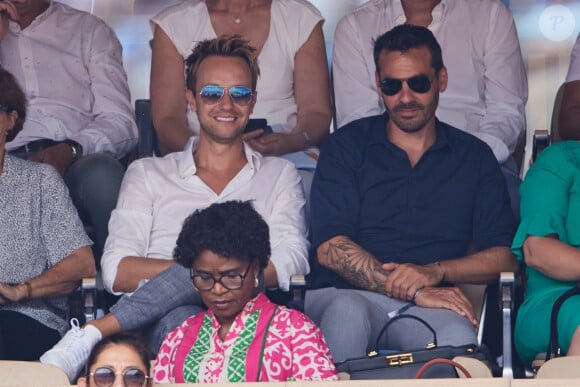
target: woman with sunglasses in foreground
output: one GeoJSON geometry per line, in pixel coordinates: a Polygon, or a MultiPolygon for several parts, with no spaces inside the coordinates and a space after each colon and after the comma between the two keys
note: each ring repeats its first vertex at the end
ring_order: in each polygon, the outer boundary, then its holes
{"type": "Polygon", "coordinates": [[[77,383],[79,387],[91,386],[102,387],[120,386],[129,387],[143,387],[152,385],[152,381],[149,376],[150,372],[150,363],[149,352],[145,344],[137,337],[129,334],[119,333],[103,339],[92,350],[88,360],[85,376],[79,378],[77,383]]]}
{"type": "Polygon", "coordinates": [[[266,223],[248,202],[230,201],[199,210],[186,219],[174,252],[175,261],[190,270],[192,280],[208,310],[189,318],[180,326],[168,334],[162,345],[157,357],[154,370],[155,383],[205,383],[255,381],[318,380],[336,380],[337,376],[330,353],[318,328],[302,313],[274,304],[258,289],[259,283],[258,277],[266,265],[270,255],[269,231],[266,223]]]}

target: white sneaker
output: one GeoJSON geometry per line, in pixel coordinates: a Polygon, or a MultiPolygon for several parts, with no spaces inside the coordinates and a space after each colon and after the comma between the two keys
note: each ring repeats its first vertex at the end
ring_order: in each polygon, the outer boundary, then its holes
{"type": "Polygon", "coordinates": [[[71,328],[55,346],[46,352],[39,358],[42,363],[55,365],[64,371],[67,375],[72,384],[75,379],[85,365],[86,362],[92,349],[102,337],[101,332],[96,328],[92,324],[80,329],[78,320],[74,318],[70,320],[71,328]]]}

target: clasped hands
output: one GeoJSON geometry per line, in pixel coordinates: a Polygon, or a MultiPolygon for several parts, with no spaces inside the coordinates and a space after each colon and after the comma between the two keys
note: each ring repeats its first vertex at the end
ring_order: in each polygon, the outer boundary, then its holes
{"type": "Polygon", "coordinates": [[[416,297],[414,301],[416,305],[429,308],[443,308],[451,310],[469,319],[476,327],[478,323],[475,317],[473,307],[470,302],[459,288],[455,287],[435,287],[443,280],[443,273],[440,267],[436,264],[420,265],[410,264],[384,263],[381,268],[388,273],[385,285],[385,293],[391,297],[404,300],[412,300],[418,289],[424,288],[416,297]]]}

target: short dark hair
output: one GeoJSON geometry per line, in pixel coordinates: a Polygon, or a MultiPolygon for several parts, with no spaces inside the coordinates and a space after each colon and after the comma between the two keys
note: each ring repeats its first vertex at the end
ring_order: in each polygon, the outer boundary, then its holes
{"type": "Polygon", "coordinates": [[[404,53],[413,48],[427,47],[431,54],[431,67],[435,70],[437,77],[444,64],[443,64],[441,47],[430,30],[424,27],[404,24],[395,27],[377,38],[374,43],[374,59],[377,73],[380,74],[379,59],[380,53],[384,50],[391,52],[398,51],[404,53]]]}
{"type": "Polygon", "coordinates": [[[252,90],[256,90],[257,83],[257,79],[260,73],[256,53],[256,49],[250,45],[248,40],[243,39],[240,35],[223,35],[217,38],[203,41],[198,43],[186,60],[186,84],[188,89],[195,92],[197,77],[197,73],[200,65],[203,60],[211,56],[234,57],[242,58],[247,64],[250,70],[252,78],[252,90]]]}
{"type": "Polygon", "coordinates": [[[269,237],[269,229],[266,223],[249,202],[234,201],[215,203],[207,208],[196,211],[186,219],[177,240],[173,255],[178,263],[187,268],[191,268],[195,260],[205,251],[210,251],[220,256],[228,258],[235,258],[249,262],[258,261],[261,269],[266,268],[271,252],[269,237]]]}
{"type": "Polygon", "coordinates": [[[16,110],[18,117],[12,130],[7,132],[6,141],[8,142],[14,139],[23,126],[23,124],[26,118],[26,105],[27,103],[25,95],[17,81],[13,75],[0,67],[0,105],[8,109],[8,113],[16,110]]]}
{"type": "Polygon", "coordinates": [[[150,375],[151,361],[151,355],[149,350],[143,340],[139,337],[135,335],[127,333],[117,333],[104,338],[98,342],[92,350],[87,361],[85,375],[88,381],[91,367],[94,365],[97,359],[106,348],[111,345],[125,345],[133,349],[138,354],[146,369],[147,375],[150,375]]]}

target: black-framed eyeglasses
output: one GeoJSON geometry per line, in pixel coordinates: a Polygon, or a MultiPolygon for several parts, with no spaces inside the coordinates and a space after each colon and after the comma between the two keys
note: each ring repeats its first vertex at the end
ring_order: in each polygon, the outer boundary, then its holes
{"type": "Polygon", "coordinates": [[[194,285],[198,290],[202,290],[207,291],[212,289],[218,281],[224,288],[231,290],[235,290],[241,288],[251,266],[251,262],[247,268],[244,274],[224,274],[217,278],[213,277],[211,274],[204,272],[195,272],[191,267],[190,272],[192,281],[194,285]]]}
{"type": "Polygon", "coordinates": [[[117,376],[118,375],[122,375],[123,381],[125,387],[144,387],[150,377],[142,370],[138,368],[129,368],[122,371],[116,371],[110,367],[99,367],[89,374],[93,379],[94,382],[97,387],[109,387],[113,385],[117,376]]]}
{"type": "Polygon", "coordinates": [[[380,82],[380,86],[382,93],[388,96],[393,96],[400,92],[402,88],[403,80],[407,83],[408,87],[415,92],[423,94],[429,91],[431,87],[431,81],[426,75],[422,74],[421,75],[417,75],[406,80],[397,79],[393,78],[385,78],[380,82]]]}
{"type": "Polygon", "coordinates": [[[243,106],[247,106],[251,102],[253,93],[251,89],[245,86],[234,86],[227,88],[216,85],[205,85],[199,93],[204,104],[212,105],[217,104],[223,97],[226,91],[227,90],[233,102],[238,105],[243,106]]]}

